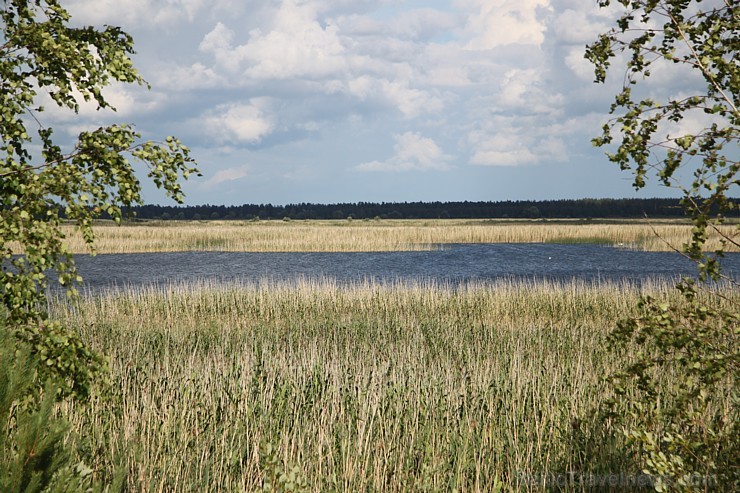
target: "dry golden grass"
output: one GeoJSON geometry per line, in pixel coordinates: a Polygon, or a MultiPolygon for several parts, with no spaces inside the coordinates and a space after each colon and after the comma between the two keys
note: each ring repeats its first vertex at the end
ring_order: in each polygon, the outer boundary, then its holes
{"type": "MultiPolygon", "coordinates": [[[[367,284],[346,287],[304,282],[295,284],[229,285],[190,285],[119,292],[87,297],[73,307],[62,299],[51,306],[55,318],[80,329],[84,338],[110,357],[116,400],[95,400],[77,409],[71,403],[64,410],[76,431],[92,438],[99,461],[108,463],[119,453],[128,472],[128,491],[258,491],[266,478],[291,470],[306,483],[306,491],[448,491],[471,492],[508,491],[549,491],[543,479],[581,472],[597,475],[634,472],[622,444],[604,439],[618,435],[591,411],[610,396],[603,377],[623,366],[623,355],[607,350],[606,337],[618,319],[634,315],[640,290],[622,284],[499,284],[458,288],[431,284],[386,286],[367,284]]],[[[642,288],[655,295],[677,298],[677,292],[665,284],[642,288]]],[[[716,298],[717,307],[738,301],[737,291],[716,298]]],[[[713,405],[732,409],[730,389],[725,399],[718,399],[713,405]]]]}
{"type": "MultiPolygon", "coordinates": [[[[655,251],[664,251],[679,247],[690,239],[691,227],[686,223],[668,222],[649,224],[643,222],[627,221],[604,224],[570,221],[545,222],[539,221],[519,222],[454,220],[274,221],[226,221],[150,222],[127,224],[119,227],[111,223],[100,222],[95,228],[97,252],[102,253],[127,253],[179,251],[332,252],[431,250],[444,244],[465,243],[596,243],[655,251]]],[[[69,225],[65,230],[72,253],[85,253],[89,251],[79,235],[69,225]]],[[[726,225],[721,230],[726,236],[738,235],[737,225],[726,225]]],[[[707,245],[707,250],[714,250],[719,244],[719,235],[714,233],[707,245]]],[[[738,251],[730,246],[726,251],[738,251]]]]}

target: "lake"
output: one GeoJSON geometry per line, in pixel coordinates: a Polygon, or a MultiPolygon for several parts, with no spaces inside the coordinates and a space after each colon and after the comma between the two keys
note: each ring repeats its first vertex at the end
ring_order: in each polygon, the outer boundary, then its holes
{"type": "MultiPolygon", "coordinates": [[[[79,271],[87,288],[92,289],[203,281],[256,282],[267,280],[279,282],[303,279],[330,279],[341,283],[363,281],[387,282],[426,281],[445,283],[491,282],[502,279],[568,281],[575,279],[589,282],[612,281],[639,283],[649,280],[673,280],[686,275],[695,275],[696,267],[692,262],[675,253],[663,252],[646,252],[596,245],[528,244],[461,244],[447,245],[442,250],[423,252],[306,253],[196,252],[87,255],[75,255],[79,271]]],[[[740,276],[740,254],[734,252],[723,259],[725,273],[736,279],[740,276]]]]}

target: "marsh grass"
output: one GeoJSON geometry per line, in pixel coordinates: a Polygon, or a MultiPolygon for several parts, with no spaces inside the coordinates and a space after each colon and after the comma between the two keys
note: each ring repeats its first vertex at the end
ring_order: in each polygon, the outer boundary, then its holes
{"type": "MultiPolygon", "coordinates": [[[[304,252],[323,251],[327,252],[348,251],[415,251],[436,249],[445,244],[466,243],[592,243],[615,245],[652,251],[666,251],[673,247],[679,248],[690,239],[691,227],[687,224],[672,222],[644,223],[632,221],[597,223],[570,221],[545,222],[541,221],[512,222],[498,221],[432,220],[388,220],[346,221],[182,221],[131,223],[119,227],[105,221],[95,226],[96,244],[98,253],[127,253],[169,251],[299,251],[304,252]]],[[[65,230],[71,250],[75,253],[87,253],[89,249],[70,225],[65,230]]],[[[713,233],[708,241],[707,250],[714,250],[719,244],[719,235],[713,233]]],[[[720,230],[727,235],[737,235],[737,226],[727,225],[720,230]]],[[[731,244],[726,251],[734,251],[731,244]]]]}
{"type": "MultiPolygon", "coordinates": [[[[616,320],[633,314],[640,289],[626,284],[500,283],[457,287],[434,284],[356,284],[344,287],[330,282],[301,281],[289,284],[190,284],[89,295],[73,307],[60,299],[52,305],[53,316],[80,329],[86,341],[110,356],[116,398],[64,409],[77,431],[94,437],[98,467],[119,455],[125,457],[131,491],[256,491],[277,471],[290,471],[312,491],[544,491],[548,475],[563,475],[573,471],[594,474],[633,472],[632,465],[607,424],[592,411],[610,395],[602,378],[622,365],[618,355],[607,352],[605,341],[616,320]]],[[[641,290],[674,296],[666,285],[655,284],[641,290]]],[[[725,293],[737,302],[738,294],[725,293]]]]}

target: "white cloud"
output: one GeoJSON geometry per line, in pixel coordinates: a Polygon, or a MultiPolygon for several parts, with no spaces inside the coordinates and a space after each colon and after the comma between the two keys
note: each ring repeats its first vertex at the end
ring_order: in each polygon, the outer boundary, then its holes
{"type": "Polygon", "coordinates": [[[202,51],[217,54],[222,51],[230,49],[233,40],[234,34],[231,30],[219,21],[215,26],[212,31],[205,35],[198,48],[202,51]]]}
{"type": "Polygon", "coordinates": [[[249,167],[246,165],[241,165],[243,166],[231,167],[217,171],[214,175],[201,183],[201,186],[206,189],[213,189],[222,184],[242,179],[248,176],[249,167]]]}
{"type": "MultiPolygon", "coordinates": [[[[710,128],[713,124],[717,124],[720,128],[729,123],[717,115],[704,114],[703,110],[695,110],[690,112],[684,112],[684,118],[677,122],[666,122],[659,126],[656,132],[656,137],[661,138],[675,138],[687,135],[695,135],[700,134],[710,128]]],[[[689,94],[678,94],[677,99],[689,98],[689,94]]]]}
{"type": "Polygon", "coordinates": [[[431,8],[419,8],[402,12],[389,19],[379,20],[363,14],[353,14],[336,17],[336,23],[344,35],[355,37],[372,37],[422,41],[428,40],[440,35],[447,36],[451,30],[457,29],[461,16],[451,12],[446,12],[431,8]]]}
{"type": "Polygon", "coordinates": [[[538,161],[538,157],[528,149],[523,148],[512,149],[499,151],[497,150],[481,150],[475,153],[471,159],[471,163],[476,165],[491,166],[516,166],[526,164],[532,164],[538,161]]]}
{"type": "Polygon", "coordinates": [[[478,128],[468,133],[468,142],[471,148],[471,154],[470,163],[474,165],[487,166],[512,166],[531,165],[567,161],[569,154],[565,141],[572,133],[568,125],[536,125],[538,116],[527,117],[509,116],[495,116],[488,121],[480,124],[478,128]]]}
{"type": "MultiPolygon", "coordinates": [[[[495,166],[541,166],[547,163],[591,158],[601,151],[591,149],[590,139],[599,132],[615,92],[622,86],[623,59],[616,59],[606,85],[593,85],[593,68],[583,57],[584,46],[612,26],[620,4],[604,10],[582,0],[435,0],[431,2],[376,0],[68,0],[75,24],[119,25],[137,40],[135,62],[155,91],[115,87],[109,95],[119,112],[98,112],[93,105],[84,105],[79,116],[57,113],[49,103],[42,119],[48,119],[60,135],[114,121],[133,121],[146,138],[161,138],[161,133],[177,133],[196,151],[204,170],[210,170],[209,189],[197,189],[213,203],[219,202],[218,187],[248,171],[242,165],[249,147],[249,180],[240,183],[267,201],[295,200],[307,183],[295,170],[307,170],[326,179],[327,201],[334,200],[338,189],[348,196],[356,189],[340,184],[346,163],[361,163],[355,170],[418,170],[455,168],[455,175],[428,173],[423,178],[444,191],[456,182],[458,198],[466,199],[467,190],[486,188],[473,180],[499,173],[495,166]],[[376,161],[377,141],[387,135],[395,136],[395,149],[376,161]],[[437,143],[457,142],[456,156],[447,155],[437,143]],[[471,171],[469,164],[494,168],[471,171]]],[[[655,66],[650,87],[640,95],[690,94],[697,82],[677,65],[655,66]]],[[[668,129],[671,133],[691,130],[707,122],[692,117],[668,129]]],[[[388,176],[365,174],[364,187],[379,186],[388,176]]],[[[414,179],[415,173],[395,175],[397,183],[414,179]]]]}
{"type": "Polygon", "coordinates": [[[89,0],[72,0],[67,7],[76,21],[98,25],[105,23],[111,23],[128,25],[145,24],[158,26],[167,25],[171,26],[184,21],[192,22],[203,8],[208,8],[210,3],[203,0],[96,0],[93,7],[89,0]]]}
{"type": "Polygon", "coordinates": [[[423,113],[435,113],[441,111],[444,107],[444,102],[441,98],[426,91],[412,88],[406,81],[400,80],[393,81],[384,79],[378,79],[368,76],[362,76],[349,81],[346,89],[349,93],[363,101],[370,100],[380,100],[397,109],[407,118],[414,118],[423,113]]]}
{"type": "MultiPolygon", "coordinates": [[[[155,110],[159,104],[154,98],[157,93],[148,93],[135,87],[127,87],[119,83],[109,86],[104,91],[104,95],[106,99],[116,111],[118,117],[127,117],[135,113],[140,114],[144,112],[155,110]]],[[[80,111],[90,116],[97,111],[97,103],[86,102],[80,111]]]]}
{"type": "Polygon", "coordinates": [[[203,118],[203,124],[207,133],[212,136],[219,142],[232,142],[252,144],[260,142],[264,137],[273,131],[274,125],[270,118],[266,116],[263,109],[270,103],[263,99],[253,99],[246,103],[237,103],[218,106],[215,110],[203,118]]]}
{"type": "Polygon", "coordinates": [[[448,170],[448,162],[453,158],[445,153],[431,138],[422,137],[419,133],[409,132],[394,136],[396,143],[394,147],[395,154],[386,161],[373,161],[360,164],[355,168],[360,171],[397,171],[420,170],[448,170]]]}
{"type": "Polygon", "coordinates": [[[537,113],[542,114],[553,114],[558,112],[562,109],[564,102],[564,97],[551,87],[547,89],[542,79],[544,75],[542,69],[512,69],[506,72],[500,85],[500,90],[497,105],[504,108],[515,109],[525,114],[537,113]]]}
{"type": "Polygon", "coordinates": [[[525,95],[531,88],[537,77],[537,71],[533,69],[526,70],[515,69],[507,71],[501,84],[501,102],[508,106],[518,106],[525,103],[525,95]]]}
{"type": "Polygon", "coordinates": [[[585,8],[582,4],[577,9],[566,9],[562,12],[558,14],[553,22],[552,31],[559,40],[566,43],[579,45],[581,48],[587,44],[596,40],[598,35],[608,31],[611,25],[594,3],[585,8]]]}
{"type": "MultiPolygon", "coordinates": [[[[419,9],[404,13],[390,23],[381,23],[363,15],[343,16],[339,20],[320,16],[326,7],[319,2],[300,2],[286,0],[281,2],[268,23],[249,30],[248,39],[239,45],[235,29],[220,21],[204,36],[199,45],[199,51],[210,58],[211,67],[205,61],[177,71],[195,87],[221,83],[234,87],[249,85],[269,87],[270,81],[287,82],[307,92],[322,95],[347,94],[361,101],[399,111],[404,118],[409,119],[441,111],[446,103],[438,90],[428,88],[430,76],[437,80],[444,79],[448,84],[459,86],[470,82],[455,53],[448,51],[444,61],[438,54],[426,56],[426,46],[399,39],[406,28],[421,36],[429,33],[426,29],[436,32],[452,25],[453,16],[430,9],[419,9]],[[372,30],[375,35],[368,38],[353,37],[353,30],[372,30]],[[386,30],[393,34],[386,36],[376,36],[386,30]],[[424,27],[427,19],[435,27],[424,27]],[[348,32],[341,31],[348,25],[348,32]]],[[[169,78],[179,86],[185,85],[181,79],[169,78]]]]}
{"type": "Polygon", "coordinates": [[[493,135],[472,134],[471,138],[474,142],[475,151],[471,159],[471,163],[476,165],[491,166],[516,166],[536,163],[538,158],[525,142],[518,138],[518,133],[509,130],[493,135]]]}
{"type": "Polygon", "coordinates": [[[156,88],[184,92],[196,89],[214,89],[223,87],[229,85],[228,79],[219,74],[213,68],[206,66],[199,61],[189,66],[181,66],[170,64],[166,64],[167,69],[157,72],[155,78],[152,82],[156,88]]]}
{"type": "Polygon", "coordinates": [[[546,25],[539,17],[540,10],[550,8],[550,0],[460,0],[458,3],[472,11],[468,19],[466,30],[470,39],[466,46],[467,49],[480,50],[491,50],[501,46],[513,44],[522,44],[541,45],[545,39],[546,25]]]}
{"type": "Polygon", "coordinates": [[[329,22],[324,27],[318,22],[316,8],[310,3],[305,3],[292,0],[285,0],[275,12],[270,24],[249,31],[249,38],[245,44],[233,46],[234,32],[221,22],[217,23],[213,30],[205,36],[199,48],[203,52],[212,53],[219,64],[231,71],[241,70],[245,76],[255,79],[286,79],[299,77],[318,78],[339,72],[345,68],[347,61],[344,56],[345,49],[339,37],[337,27],[329,22]]]}
{"type": "Polygon", "coordinates": [[[584,81],[592,81],[595,79],[594,66],[591,62],[584,58],[584,49],[579,47],[580,48],[572,48],[569,52],[565,59],[565,64],[578,78],[584,81]]]}
{"type": "Polygon", "coordinates": [[[105,88],[102,93],[106,100],[116,111],[109,109],[99,109],[98,104],[93,98],[86,102],[78,91],[73,89],[72,93],[79,105],[79,112],[75,114],[72,110],[58,106],[45,91],[40,91],[36,104],[44,107],[44,111],[38,115],[46,124],[60,125],[68,136],[76,136],[83,131],[90,131],[104,125],[130,120],[135,116],[139,117],[155,112],[163,103],[165,96],[158,93],[147,92],[140,88],[116,83],[105,88]]]}

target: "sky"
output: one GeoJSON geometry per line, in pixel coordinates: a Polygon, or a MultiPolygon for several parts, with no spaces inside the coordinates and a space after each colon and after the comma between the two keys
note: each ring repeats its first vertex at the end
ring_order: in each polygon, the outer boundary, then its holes
{"type": "MultiPolygon", "coordinates": [[[[65,2],[75,24],[118,25],[134,37],[136,49],[135,64],[152,89],[115,85],[105,93],[117,110],[115,114],[84,105],[79,115],[47,114],[56,131],[71,135],[111,122],[132,122],[144,138],[158,140],[174,134],[191,148],[203,175],[185,183],[186,204],[303,203],[438,201],[485,201],[576,198],[672,196],[676,193],[654,185],[635,193],[630,173],[621,171],[590,143],[608,117],[609,106],[622,83],[622,73],[612,73],[605,84],[595,84],[592,66],[583,57],[585,46],[613,24],[617,11],[599,8],[593,0],[72,0],[65,2]]],[[[671,91],[681,90],[681,79],[668,72],[655,78],[671,91]]],[[[146,203],[171,203],[149,183],[144,185],[146,203]]]]}

